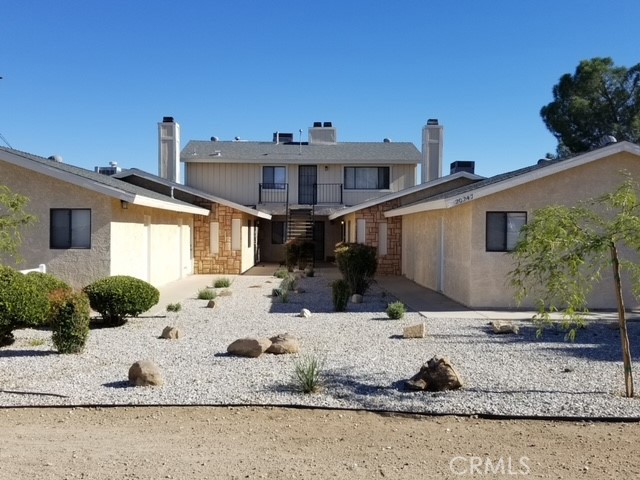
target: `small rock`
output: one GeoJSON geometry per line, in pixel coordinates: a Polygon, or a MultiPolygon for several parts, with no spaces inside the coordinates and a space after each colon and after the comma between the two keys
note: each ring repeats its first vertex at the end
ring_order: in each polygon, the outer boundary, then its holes
{"type": "Polygon", "coordinates": [[[308,318],[312,317],[311,316],[311,312],[308,309],[304,308],[303,308],[299,314],[299,317],[308,318]]]}
{"type": "Polygon", "coordinates": [[[218,296],[222,297],[231,296],[232,296],[233,293],[232,290],[227,290],[229,289],[225,290],[224,290],[218,293],[218,296]]]}
{"type": "Polygon", "coordinates": [[[134,363],[130,368],[128,374],[129,383],[134,386],[161,386],[164,382],[160,370],[151,360],[142,360],[134,363]]]}
{"type": "Polygon", "coordinates": [[[490,324],[492,328],[493,333],[500,334],[510,334],[508,333],[519,334],[519,327],[508,322],[496,321],[492,321],[490,324]]]}
{"type": "Polygon", "coordinates": [[[258,357],[270,347],[272,342],[266,338],[247,337],[235,341],[228,346],[227,352],[233,355],[255,358],[258,357]]]}
{"type": "Polygon", "coordinates": [[[462,384],[458,373],[447,358],[434,357],[421,367],[419,372],[410,379],[405,381],[405,385],[408,389],[415,390],[440,391],[447,390],[452,390],[460,388],[462,384]]]}
{"type": "Polygon", "coordinates": [[[405,327],[403,330],[403,338],[424,338],[426,334],[426,327],[424,322],[422,323],[405,327]]]}
{"type": "Polygon", "coordinates": [[[297,338],[286,333],[285,333],[270,338],[271,344],[265,353],[278,354],[290,354],[299,352],[299,342],[297,338]]]}
{"type": "Polygon", "coordinates": [[[363,301],[363,296],[359,294],[353,294],[351,297],[351,303],[358,304],[362,303],[363,301]]]}
{"type": "Polygon", "coordinates": [[[161,338],[166,339],[178,339],[182,337],[183,335],[181,330],[176,327],[170,326],[168,326],[163,329],[162,335],[161,333],[161,338]]]}
{"type": "Polygon", "coordinates": [[[206,308],[214,308],[216,305],[215,301],[213,300],[209,300],[207,304],[206,308]]]}

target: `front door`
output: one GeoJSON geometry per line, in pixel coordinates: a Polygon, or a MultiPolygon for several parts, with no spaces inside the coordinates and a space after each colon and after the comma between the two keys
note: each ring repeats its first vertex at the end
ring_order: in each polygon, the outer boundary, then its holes
{"type": "Polygon", "coordinates": [[[311,205],[316,204],[316,196],[315,187],[317,180],[317,166],[313,165],[300,165],[299,168],[298,191],[298,203],[302,205],[311,205]]]}

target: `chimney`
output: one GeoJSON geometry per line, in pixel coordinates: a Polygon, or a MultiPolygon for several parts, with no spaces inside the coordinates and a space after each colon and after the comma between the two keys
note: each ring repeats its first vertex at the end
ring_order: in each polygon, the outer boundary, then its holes
{"type": "Polygon", "coordinates": [[[467,172],[473,174],[475,173],[475,161],[456,161],[450,164],[450,174],[454,174],[460,172],[467,172]]]}
{"type": "Polygon", "coordinates": [[[308,133],[308,138],[309,144],[328,145],[335,145],[337,142],[337,131],[335,127],[333,127],[332,122],[314,122],[312,127],[309,128],[308,133]]]}
{"type": "Polygon", "coordinates": [[[443,126],[439,124],[437,119],[429,119],[423,128],[422,135],[422,159],[421,184],[442,177],[443,140],[443,126]]]}
{"type": "Polygon", "coordinates": [[[159,175],[161,177],[177,183],[181,183],[180,152],[180,125],[174,121],[173,117],[163,117],[163,121],[158,124],[159,132],[159,161],[158,165],[159,175]]]}

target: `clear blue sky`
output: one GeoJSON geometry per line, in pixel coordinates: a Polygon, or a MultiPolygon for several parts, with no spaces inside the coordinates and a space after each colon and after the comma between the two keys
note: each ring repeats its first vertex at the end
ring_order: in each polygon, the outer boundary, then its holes
{"type": "Polygon", "coordinates": [[[410,141],[421,149],[421,129],[428,118],[438,118],[445,127],[445,170],[455,160],[475,160],[477,173],[488,176],[532,164],[557,145],[538,114],[541,107],[552,100],[552,87],[563,73],[573,72],[581,59],[610,55],[618,65],[631,66],[640,62],[638,27],[640,4],[637,0],[485,0],[436,1],[419,0],[263,1],[235,0],[191,1],[3,0],[0,10],[0,104],[0,132],[14,148],[44,156],[61,154],[66,162],[88,168],[116,161],[123,167],[137,167],[157,174],[157,123],[165,116],[173,116],[181,125],[183,147],[190,139],[229,138],[270,141],[273,131],[306,133],[313,121],[333,121],[340,141],[410,141]]]}

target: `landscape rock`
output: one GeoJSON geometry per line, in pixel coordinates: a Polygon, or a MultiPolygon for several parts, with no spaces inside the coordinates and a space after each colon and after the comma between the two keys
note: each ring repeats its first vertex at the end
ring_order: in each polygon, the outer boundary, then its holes
{"type": "Polygon", "coordinates": [[[161,338],[166,339],[178,339],[182,337],[183,336],[182,332],[179,328],[171,326],[168,326],[163,329],[162,335],[161,333],[161,338]]]}
{"type": "Polygon", "coordinates": [[[421,367],[419,372],[410,379],[405,381],[406,388],[413,390],[440,391],[457,389],[462,386],[462,382],[458,373],[447,358],[434,356],[425,364],[421,367]]]}
{"type": "Polygon", "coordinates": [[[134,386],[161,386],[164,382],[160,370],[151,360],[142,360],[134,363],[130,368],[128,374],[129,383],[134,386]]]}
{"type": "Polygon", "coordinates": [[[206,306],[206,308],[213,308],[217,305],[216,304],[214,300],[209,300],[206,306]]]}
{"type": "Polygon", "coordinates": [[[236,340],[227,347],[227,352],[233,355],[255,358],[258,357],[270,347],[272,342],[267,338],[248,337],[236,340]]]}
{"type": "Polygon", "coordinates": [[[299,316],[305,318],[309,318],[311,317],[311,313],[308,309],[304,308],[303,308],[300,313],[299,316]]]}
{"type": "Polygon", "coordinates": [[[358,304],[362,303],[363,301],[363,296],[359,294],[353,294],[351,298],[351,303],[358,304]]]}
{"type": "Polygon", "coordinates": [[[422,323],[405,327],[403,330],[403,338],[424,338],[426,334],[426,327],[424,322],[422,323]]]}
{"type": "Polygon", "coordinates": [[[496,321],[492,321],[490,324],[492,328],[493,333],[500,334],[519,334],[519,326],[513,324],[509,322],[496,321]]]}
{"type": "Polygon", "coordinates": [[[266,351],[266,353],[277,354],[290,354],[299,352],[300,348],[298,339],[295,337],[286,333],[284,334],[280,334],[270,338],[271,345],[266,351]]]}
{"type": "Polygon", "coordinates": [[[226,289],[228,290],[223,290],[218,293],[218,296],[221,297],[232,296],[234,291],[226,289]]]}

